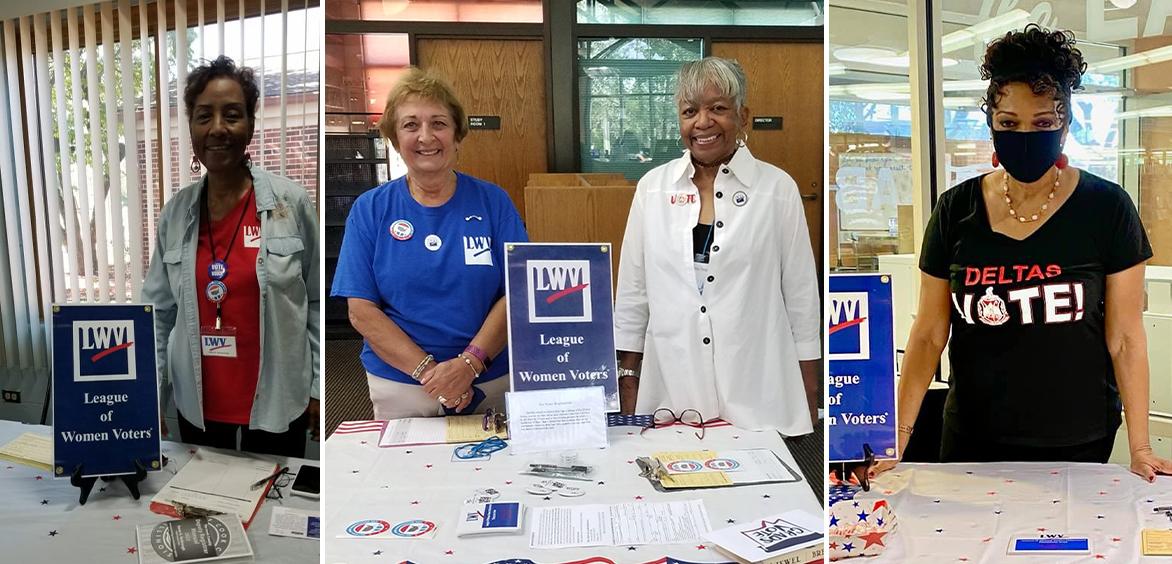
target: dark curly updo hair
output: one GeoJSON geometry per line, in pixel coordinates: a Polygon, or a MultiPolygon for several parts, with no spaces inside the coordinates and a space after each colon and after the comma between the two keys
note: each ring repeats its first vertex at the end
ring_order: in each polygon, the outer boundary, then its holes
{"type": "Polygon", "coordinates": [[[184,93],[184,102],[187,115],[190,122],[196,99],[213,79],[224,77],[234,80],[240,84],[245,98],[246,113],[250,122],[254,123],[259,97],[259,87],[252,69],[248,67],[237,67],[233,60],[226,56],[222,55],[213,61],[204,64],[192,70],[188,75],[184,93]]]}
{"type": "Polygon", "coordinates": [[[1081,89],[1082,75],[1087,67],[1081,51],[1075,47],[1075,37],[1070,31],[1046,30],[1035,24],[1030,24],[1021,31],[1012,31],[988,44],[980,69],[981,78],[990,81],[987,91],[981,102],[981,108],[987,116],[987,121],[992,127],[992,113],[1000,100],[1002,88],[1008,83],[1020,82],[1029,85],[1035,95],[1050,94],[1057,102],[1057,112],[1064,125],[1069,125],[1071,118],[1069,108],[1073,92],[1081,89]]]}

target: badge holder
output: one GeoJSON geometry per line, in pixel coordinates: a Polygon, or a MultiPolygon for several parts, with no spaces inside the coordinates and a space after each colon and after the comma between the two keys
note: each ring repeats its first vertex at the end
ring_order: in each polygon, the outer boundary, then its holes
{"type": "MultiPolygon", "coordinates": [[[[97,476],[83,477],[83,471],[84,465],[79,465],[75,468],[70,477],[70,485],[80,489],[79,505],[85,505],[94,486],[99,478],[107,484],[118,478],[126,485],[134,500],[140,499],[139,483],[147,478],[147,470],[140,460],[134,460],[135,473],[115,476],[97,476]]],[[[163,455],[161,465],[166,466],[168,459],[163,455]]]]}
{"type": "Polygon", "coordinates": [[[227,287],[221,280],[226,273],[226,265],[216,270],[217,264],[223,265],[222,261],[215,261],[209,268],[209,273],[213,278],[220,277],[221,279],[213,279],[207,286],[205,290],[205,297],[216,306],[215,325],[200,325],[201,352],[202,356],[213,356],[231,358],[236,358],[237,354],[236,341],[236,327],[222,325],[222,303],[227,293],[227,287]]]}
{"type": "Polygon", "coordinates": [[[844,483],[851,483],[852,477],[865,492],[870,492],[870,484],[869,475],[871,469],[875,464],[875,456],[873,450],[868,443],[863,443],[864,461],[834,463],[830,464],[830,470],[832,474],[837,474],[844,483]]]}

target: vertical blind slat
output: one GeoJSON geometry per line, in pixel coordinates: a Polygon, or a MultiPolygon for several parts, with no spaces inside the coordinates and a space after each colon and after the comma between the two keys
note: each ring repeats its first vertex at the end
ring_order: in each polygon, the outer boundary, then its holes
{"type": "Polygon", "coordinates": [[[288,0],[281,0],[281,31],[282,35],[281,46],[281,65],[279,106],[280,104],[280,135],[279,139],[280,173],[283,176],[287,175],[287,135],[286,131],[287,123],[287,111],[286,98],[287,94],[288,48],[288,0]]]}
{"type": "Polygon", "coordinates": [[[86,173],[86,138],[84,134],[84,125],[85,121],[82,106],[83,95],[82,88],[83,81],[81,59],[83,55],[81,48],[80,30],[76,8],[68,8],[67,13],[67,22],[69,30],[71,89],[71,98],[73,102],[75,164],[78,187],[78,199],[79,217],[70,219],[78,221],[78,240],[82,248],[84,281],[82,285],[85,289],[87,302],[94,302],[99,291],[94,268],[96,250],[89,237],[89,229],[91,202],[88,177],[86,173]]]}
{"type": "Polygon", "coordinates": [[[265,41],[266,19],[265,0],[260,0],[260,51],[258,79],[259,87],[259,106],[258,119],[260,134],[258,145],[258,150],[260,154],[255,161],[259,165],[264,166],[264,162],[263,157],[266,138],[265,103],[266,96],[265,91],[265,41]]]}
{"type": "Polygon", "coordinates": [[[160,168],[162,172],[162,187],[160,191],[163,202],[167,201],[171,195],[172,161],[170,114],[170,85],[167,44],[167,15],[165,2],[159,1],[157,5],[157,47],[159,55],[158,74],[158,88],[160,103],[160,113],[161,129],[157,138],[162,147],[160,168]]]}
{"type": "Polygon", "coordinates": [[[206,53],[206,41],[204,21],[205,21],[204,0],[197,1],[197,36],[199,39],[199,55],[200,63],[207,58],[206,53]]]}
{"type": "MultiPolygon", "coordinates": [[[[144,172],[144,184],[141,189],[141,193],[146,203],[146,233],[154,233],[154,211],[156,207],[156,189],[153,162],[154,152],[151,145],[151,133],[154,129],[151,107],[152,97],[152,71],[151,56],[153,51],[150,47],[149,30],[149,13],[145,4],[140,4],[138,12],[139,16],[139,32],[140,52],[142,56],[141,76],[143,117],[143,141],[145,161],[144,172]]],[[[140,262],[153,253],[153,238],[146,238],[144,247],[145,257],[137,257],[133,260],[140,262]]],[[[135,294],[135,300],[139,294],[139,287],[135,294]]],[[[141,280],[142,276],[136,276],[135,280],[141,280]]]]}
{"type": "Polygon", "coordinates": [[[217,54],[220,55],[225,54],[225,0],[217,0],[217,21],[218,49],[217,54]]]}
{"type": "Polygon", "coordinates": [[[186,125],[187,119],[185,106],[183,102],[183,94],[186,84],[186,79],[188,71],[188,60],[185,46],[187,45],[187,17],[185,1],[175,2],[177,61],[176,92],[177,122],[176,127],[179,137],[178,146],[179,156],[178,163],[180,183],[178,187],[184,187],[191,182],[190,164],[191,160],[189,131],[186,125]]]}
{"type": "MultiPolygon", "coordinates": [[[[132,62],[134,56],[131,23],[131,13],[129,0],[118,0],[119,40],[121,55],[120,59],[122,94],[122,102],[121,106],[124,144],[126,148],[125,173],[125,185],[128,208],[127,216],[129,239],[128,243],[130,264],[129,282],[131,287],[130,292],[130,300],[136,299],[142,286],[143,273],[142,260],[143,253],[142,236],[142,223],[136,219],[142,214],[142,192],[139,187],[138,176],[139,159],[137,145],[138,138],[135,106],[134,73],[132,62]]],[[[120,287],[121,293],[126,290],[120,287]]]]}
{"type": "Polygon", "coordinates": [[[88,107],[86,123],[90,134],[90,162],[92,197],[93,227],[90,231],[94,234],[89,242],[96,249],[96,295],[90,299],[100,304],[108,301],[110,288],[108,278],[109,266],[107,242],[109,238],[106,229],[106,187],[103,172],[104,158],[101,149],[101,143],[99,91],[100,86],[96,50],[98,27],[94,10],[92,5],[85,5],[83,9],[83,21],[85,30],[86,56],[86,72],[88,95],[88,107]]]}
{"type": "Polygon", "coordinates": [[[33,18],[35,43],[34,53],[36,61],[37,81],[37,96],[42,160],[41,164],[44,181],[44,191],[39,197],[45,202],[45,214],[43,224],[48,236],[48,245],[44,252],[48,255],[44,261],[52,275],[51,284],[41,284],[49,290],[49,299],[42,304],[42,311],[48,315],[51,303],[61,300],[65,294],[61,255],[63,234],[60,222],[61,212],[58,201],[59,187],[56,162],[57,154],[54,144],[54,122],[52,115],[50,76],[48,63],[50,48],[45,14],[38,14],[33,18]]]}
{"type": "MultiPolygon", "coordinates": [[[[69,141],[68,117],[66,104],[67,94],[65,87],[65,63],[64,50],[65,38],[63,34],[60,11],[52,11],[50,15],[50,25],[53,47],[54,86],[56,90],[56,106],[58,149],[60,160],[62,212],[64,217],[67,257],[70,262],[67,277],[63,276],[68,285],[72,301],[77,301],[80,295],[79,276],[77,265],[79,248],[76,239],[77,235],[76,222],[77,212],[73,194],[72,153],[69,141]]],[[[67,301],[63,295],[58,297],[58,301],[67,301]]]]}
{"type": "MultiPolygon", "coordinates": [[[[28,207],[28,192],[24,188],[29,177],[29,173],[26,163],[28,152],[23,138],[25,115],[20,103],[18,86],[10,94],[10,116],[14,126],[12,144],[14,149],[16,181],[15,192],[17,198],[17,217],[20,237],[21,263],[23,272],[21,284],[15,290],[24,293],[24,323],[20,325],[18,317],[18,330],[26,343],[21,350],[21,368],[29,368],[33,366],[33,352],[32,347],[36,345],[34,326],[38,319],[36,297],[29,289],[35,282],[35,264],[31,224],[28,207]]],[[[16,25],[10,20],[5,22],[5,40],[10,62],[9,69],[9,83],[17,86],[20,80],[19,69],[19,56],[16,25]]]]}
{"type": "Polygon", "coordinates": [[[239,59],[241,65],[245,64],[245,41],[244,39],[246,35],[245,24],[245,4],[244,0],[239,0],[238,5],[240,28],[239,36],[240,40],[240,44],[239,59]]]}
{"type": "Polygon", "coordinates": [[[28,310],[25,289],[23,261],[21,247],[18,177],[15,173],[17,156],[13,137],[21,128],[15,127],[11,109],[19,93],[19,80],[16,74],[18,62],[15,47],[15,32],[11,20],[3,22],[3,56],[5,72],[0,73],[0,103],[0,117],[0,187],[3,191],[4,216],[9,282],[5,287],[12,304],[12,308],[0,308],[5,311],[6,343],[9,353],[6,360],[10,367],[27,366],[31,351],[28,331],[28,310]]]}
{"type": "Polygon", "coordinates": [[[39,118],[36,100],[37,77],[32,55],[34,40],[30,24],[32,17],[19,17],[20,44],[24,83],[26,88],[23,112],[25,127],[21,127],[29,136],[23,148],[27,174],[23,179],[30,180],[22,194],[21,218],[26,270],[26,291],[29,297],[29,328],[32,344],[32,367],[44,365],[44,347],[45,337],[42,310],[49,297],[48,284],[37,284],[38,278],[52,276],[47,264],[44,204],[39,197],[44,191],[43,171],[40,166],[41,155],[40,130],[32,125],[32,121],[39,118]],[[27,203],[32,205],[31,211],[27,203]]]}
{"type": "Polygon", "coordinates": [[[113,2],[103,2],[100,8],[102,36],[104,100],[106,123],[107,178],[109,182],[107,191],[108,209],[110,225],[110,237],[113,249],[110,259],[114,274],[114,292],[112,300],[116,303],[123,303],[127,301],[126,280],[126,240],[123,217],[124,209],[124,183],[122,179],[118,129],[118,100],[115,89],[115,70],[117,62],[114,48],[117,41],[114,30],[113,2]]]}

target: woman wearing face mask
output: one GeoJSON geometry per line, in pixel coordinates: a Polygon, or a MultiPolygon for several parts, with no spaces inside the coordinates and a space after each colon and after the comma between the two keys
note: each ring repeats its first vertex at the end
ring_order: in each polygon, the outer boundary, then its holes
{"type": "Polygon", "coordinates": [[[615,306],[616,343],[620,361],[620,402],[624,412],[650,413],[666,407],[690,424],[719,417],[745,429],[776,429],[790,436],[811,433],[816,414],[821,345],[818,278],[800,196],[795,181],[783,171],[754,157],[745,144],[750,110],[745,106],[746,78],[741,66],[734,60],[712,57],[684,64],[678,75],[676,98],[681,139],[686,149],[684,156],[653,169],[639,181],[624,236],[615,306]]]}
{"type": "MultiPolygon", "coordinates": [[[[1153,455],[1148,436],[1148,366],[1142,321],[1144,264],[1153,254],[1134,205],[1120,186],[1069,165],[1062,149],[1071,121],[1071,94],[1079,88],[1086,66],[1071,34],[1031,25],[989,44],[981,67],[982,77],[990,81],[984,102],[995,150],[993,164],[1001,169],[967,181],[942,194],[926,229],[920,262],[922,272],[919,308],[906,349],[898,395],[900,453],[908,442],[924,396],[945,344],[950,347],[950,388],[945,409],[941,456],[943,462],[1028,461],[1107,462],[1125,409],[1132,471],[1151,482],[1157,474],[1172,474],[1172,462],[1153,455]]],[[[884,462],[878,472],[895,466],[884,462]]]]}
{"type": "Polygon", "coordinates": [[[163,403],[172,395],[178,412],[180,439],[186,443],[303,458],[307,428],[316,441],[318,430],[319,287],[316,210],[304,188],[287,179],[263,171],[252,163],[247,149],[253,135],[259,90],[251,69],[236,67],[232,60],[223,56],[189,72],[184,98],[193,148],[192,173],[207,171],[201,179],[172,196],[161,213],[154,250],[142,292],[142,301],[155,304],[155,339],[163,403]]]}
{"type": "Polygon", "coordinates": [[[331,293],[348,299],[350,322],[365,339],[362,354],[375,419],[395,419],[501,409],[508,384],[508,358],[497,358],[506,344],[503,243],[528,241],[518,213],[507,194],[498,186],[455,171],[460,143],[469,132],[464,109],[449,86],[433,74],[411,68],[390,91],[379,129],[403,158],[408,174],[364,193],[351,205],[331,293]]]}

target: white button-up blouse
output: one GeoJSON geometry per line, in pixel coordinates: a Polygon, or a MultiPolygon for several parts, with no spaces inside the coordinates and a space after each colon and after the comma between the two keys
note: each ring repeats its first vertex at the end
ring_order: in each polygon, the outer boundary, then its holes
{"type": "Polygon", "coordinates": [[[798,361],[821,358],[818,276],[796,181],[779,168],[756,159],[742,146],[727,165],[720,166],[714,184],[715,218],[704,294],[698,291],[694,264],[692,231],[700,215],[699,189],[690,181],[695,172],[689,154],[653,169],[639,181],[628,219],[622,248],[615,308],[616,346],[620,350],[644,353],[636,413],[649,413],[663,406],[674,410],[697,409],[706,420],[719,417],[745,429],[776,429],[788,437],[813,431],[798,361]]]}

